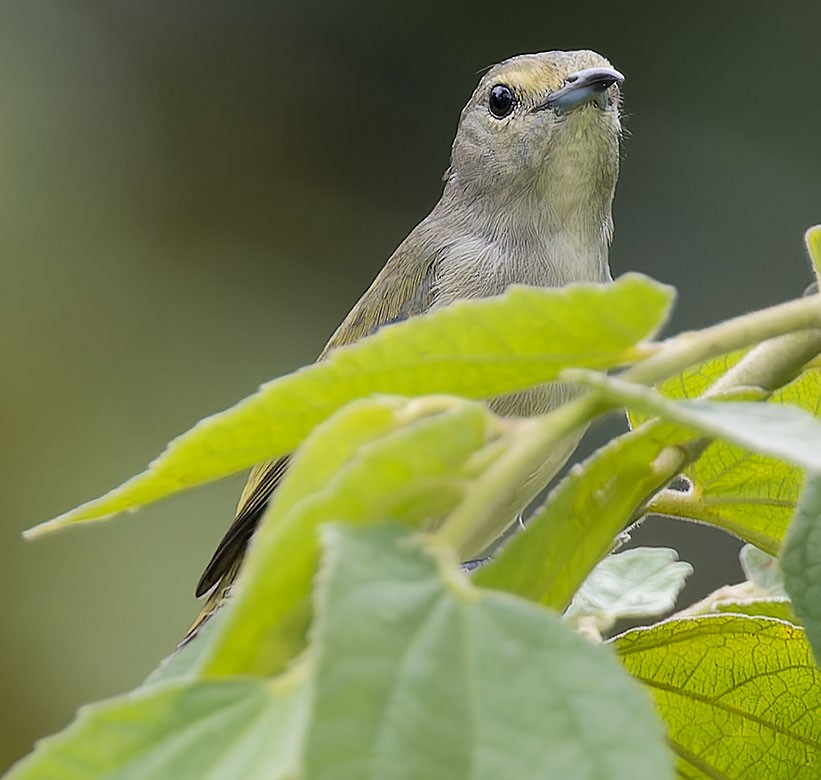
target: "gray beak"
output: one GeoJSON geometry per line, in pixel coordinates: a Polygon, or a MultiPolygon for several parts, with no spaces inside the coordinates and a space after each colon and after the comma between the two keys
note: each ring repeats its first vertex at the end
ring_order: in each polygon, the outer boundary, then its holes
{"type": "Polygon", "coordinates": [[[596,103],[601,108],[605,108],[608,100],[607,89],[615,83],[621,84],[624,80],[624,76],[616,70],[611,68],[589,68],[568,75],[564,86],[548,95],[545,101],[533,110],[553,109],[560,114],[566,113],[589,103],[596,103]]]}

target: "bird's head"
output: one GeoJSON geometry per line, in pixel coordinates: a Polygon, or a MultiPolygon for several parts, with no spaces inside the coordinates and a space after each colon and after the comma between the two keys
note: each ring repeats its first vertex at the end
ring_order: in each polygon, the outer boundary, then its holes
{"type": "Polygon", "coordinates": [[[612,67],[607,59],[592,51],[580,50],[521,55],[501,62],[485,74],[462,112],[453,147],[448,179],[470,198],[519,203],[521,195],[547,202],[561,210],[561,200],[606,202],[608,211],[618,173],[621,129],[620,112],[622,75],[612,67]]]}

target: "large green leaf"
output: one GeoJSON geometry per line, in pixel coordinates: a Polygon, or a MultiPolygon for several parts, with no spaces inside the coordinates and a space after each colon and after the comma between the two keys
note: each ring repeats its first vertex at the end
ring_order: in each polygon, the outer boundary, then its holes
{"type": "Polygon", "coordinates": [[[814,474],[808,477],[795,518],[788,531],[780,557],[784,576],[784,584],[792,600],[795,611],[805,627],[817,661],[821,664],[821,475],[814,474]]]}
{"type": "Polygon", "coordinates": [[[673,290],[638,274],[629,274],[608,285],[573,285],[560,289],[514,287],[499,298],[464,301],[408,321],[388,326],[355,345],[333,351],[325,360],[263,386],[259,392],[226,411],[203,420],[190,431],[173,441],[146,471],[112,491],[31,530],[30,534],[84,520],[97,520],[138,507],[187,488],[232,474],[267,458],[292,452],[314,426],[350,401],[377,393],[408,395],[447,393],[472,398],[486,398],[554,380],[565,367],[607,368],[631,362],[642,353],[636,345],[656,332],[667,315],[673,296],[673,290]]]}
{"type": "Polygon", "coordinates": [[[223,780],[231,777],[246,780],[284,780],[295,777],[304,737],[308,701],[306,684],[294,679],[286,681],[239,680],[212,682],[180,683],[152,687],[80,710],[77,721],[60,734],[42,741],[32,754],[11,770],[5,780],[100,780],[223,780]]]}
{"type": "Polygon", "coordinates": [[[630,681],[605,647],[586,643],[544,609],[507,595],[476,591],[450,561],[438,564],[394,528],[355,529],[335,525],[326,529],[327,559],[319,581],[313,651],[317,665],[313,716],[307,739],[306,780],[477,780],[561,778],[565,780],[661,780],[671,777],[670,758],[664,746],[660,726],[645,695],[630,681]]]}
{"type": "Polygon", "coordinates": [[[221,630],[216,633],[202,672],[210,677],[237,674],[271,674],[279,670],[303,648],[310,612],[309,593],[319,556],[318,526],[331,520],[366,526],[389,518],[417,527],[434,523],[459,501],[469,480],[465,473],[471,457],[499,438],[503,424],[480,403],[446,398],[428,398],[408,402],[383,397],[362,400],[350,405],[315,430],[297,454],[255,537],[231,598],[221,630]]]}
{"type": "Polygon", "coordinates": [[[780,620],[724,615],[669,621],[647,629],[636,629],[612,641],[626,668],[647,686],[668,729],[669,741],[678,758],[679,776],[688,780],[745,780],[749,778],[816,780],[821,774],[821,675],[801,629],[780,620]]]}

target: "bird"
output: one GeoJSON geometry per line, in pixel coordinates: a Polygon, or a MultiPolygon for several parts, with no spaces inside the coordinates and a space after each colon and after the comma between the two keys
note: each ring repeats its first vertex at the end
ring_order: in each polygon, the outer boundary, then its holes
{"type": "MultiPolygon", "coordinates": [[[[589,50],[526,53],[503,61],[487,69],[461,113],[440,198],[432,210],[404,239],[328,341],[318,360],[337,348],[354,343],[386,325],[450,305],[455,301],[501,295],[511,284],[557,287],[576,282],[605,282],[611,280],[608,257],[613,233],[612,204],[620,166],[622,76],[604,56],[589,50]]],[[[193,637],[203,623],[226,601],[256,527],[288,466],[288,456],[254,466],[239,499],[233,522],[208,563],[196,587],[196,596],[210,594],[185,638],[193,637]]],[[[526,416],[545,413],[571,397],[574,391],[566,385],[553,383],[489,400],[490,408],[499,415],[526,416]]],[[[531,480],[540,490],[567,460],[581,435],[568,441],[531,480]]]]}

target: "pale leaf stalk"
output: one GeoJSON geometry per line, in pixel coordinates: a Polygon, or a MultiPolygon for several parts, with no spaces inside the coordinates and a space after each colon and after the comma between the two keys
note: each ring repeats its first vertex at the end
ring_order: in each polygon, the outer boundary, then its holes
{"type": "MultiPolygon", "coordinates": [[[[748,314],[742,315],[701,330],[682,333],[657,344],[652,355],[621,374],[619,379],[639,384],[652,385],[692,366],[714,357],[748,347],[776,337],[803,331],[821,328],[821,297],[814,295],[781,304],[748,314]]],[[[821,345],[821,333],[816,337],[821,345]]],[[[764,386],[759,382],[754,382],[758,386],[764,386]]]]}
{"type": "Polygon", "coordinates": [[[520,428],[514,443],[481,477],[437,532],[438,536],[463,553],[473,555],[480,552],[509,526],[512,518],[532,500],[532,495],[515,506],[519,487],[533,477],[546,460],[546,456],[563,438],[588,425],[590,421],[608,408],[597,393],[589,393],[543,416],[515,422],[520,428]]]}

